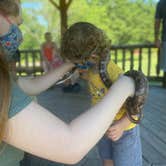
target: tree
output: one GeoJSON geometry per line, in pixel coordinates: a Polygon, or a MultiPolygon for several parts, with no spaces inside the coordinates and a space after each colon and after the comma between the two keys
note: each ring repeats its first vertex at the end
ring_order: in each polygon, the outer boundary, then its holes
{"type": "Polygon", "coordinates": [[[20,27],[22,31],[24,39],[22,44],[21,45],[21,49],[38,49],[42,41],[42,37],[45,31],[45,28],[42,23],[41,25],[39,18],[38,20],[38,15],[34,14],[37,12],[35,11],[40,9],[27,8],[22,11],[23,17],[23,23],[20,27]]]}
{"type": "Polygon", "coordinates": [[[24,7],[23,9],[24,19],[24,23],[21,27],[24,34],[25,40],[22,46],[25,46],[22,48],[33,48],[38,46],[38,44],[42,42],[43,38],[43,32],[50,31],[53,35],[54,39],[60,47],[61,35],[59,34],[63,34],[65,30],[63,32],[59,25],[63,23],[63,29],[67,29],[67,26],[79,21],[85,21],[90,22],[100,28],[103,29],[107,36],[111,39],[113,44],[116,45],[137,44],[153,42],[153,26],[154,16],[156,1],[152,0],[89,0],[84,0],[74,1],[64,0],[52,0],[54,4],[50,3],[51,0],[43,0],[44,1],[36,0],[22,0],[23,3],[31,4],[30,8],[24,7]],[[66,23],[60,19],[63,19],[59,15],[59,9],[63,7],[62,3],[68,4],[68,8],[66,10],[66,23]]]}
{"type": "Polygon", "coordinates": [[[99,0],[93,0],[95,1],[91,1],[90,5],[94,6],[97,5],[101,5],[99,6],[105,5],[107,9],[106,8],[107,14],[107,25],[106,23],[107,29],[107,33],[112,40],[114,44],[118,45],[142,43],[147,43],[152,42],[153,34],[153,27],[155,3],[151,0],[99,0]]]}
{"type": "Polygon", "coordinates": [[[59,10],[60,14],[61,26],[61,36],[63,36],[63,35],[66,30],[68,25],[67,22],[67,12],[69,7],[73,0],[59,0],[59,5],[53,0],[49,0],[52,5],[59,10]]]}

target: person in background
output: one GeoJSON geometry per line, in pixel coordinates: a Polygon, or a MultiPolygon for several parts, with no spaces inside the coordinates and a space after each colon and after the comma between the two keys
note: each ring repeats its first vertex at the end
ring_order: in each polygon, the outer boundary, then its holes
{"type": "Polygon", "coordinates": [[[47,72],[54,69],[58,68],[63,62],[61,57],[60,57],[58,49],[56,43],[52,41],[52,34],[50,32],[46,32],[44,35],[45,39],[45,41],[41,46],[41,53],[43,61],[43,64],[44,72],[47,72]]]}
{"type": "Polygon", "coordinates": [[[154,32],[155,44],[157,48],[160,48],[160,70],[161,68],[164,72],[164,74],[163,87],[166,88],[166,1],[164,0],[160,0],[157,4],[156,8],[155,17],[154,28],[154,32]],[[162,30],[160,34],[160,28],[162,24],[162,30]]]}
{"type": "MultiPolygon", "coordinates": [[[[57,69],[63,63],[62,59],[59,55],[59,52],[56,43],[52,41],[52,34],[49,32],[44,33],[45,41],[41,46],[41,53],[43,61],[43,68],[45,73],[49,72],[48,71],[57,69]]],[[[78,83],[78,79],[79,75],[77,73],[73,73],[72,78],[63,83],[63,89],[62,87],[63,92],[71,93],[72,92],[79,92],[81,88],[80,84],[78,83]]]]}

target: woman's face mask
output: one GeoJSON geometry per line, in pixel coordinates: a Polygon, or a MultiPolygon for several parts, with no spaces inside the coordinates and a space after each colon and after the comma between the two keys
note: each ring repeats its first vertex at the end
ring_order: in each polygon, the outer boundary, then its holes
{"type": "Polygon", "coordinates": [[[10,28],[8,32],[9,33],[3,34],[5,35],[0,35],[0,44],[1,44],[6,55],[6,57],[8,61],[12,61],[13,57],[16,52],[16,51],[20,45],[23,39],[22,36],[22,34],[18,26],[14,24],[11,24],[10,28]]]}

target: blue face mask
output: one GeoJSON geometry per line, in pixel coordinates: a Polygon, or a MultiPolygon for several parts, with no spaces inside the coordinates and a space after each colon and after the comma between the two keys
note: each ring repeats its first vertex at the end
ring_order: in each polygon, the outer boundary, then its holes
{"type": "Polygon", "coordinates": [[[8,33],[3,35],[0,35],[0,43],[2,46],[6,56],[6,58],[8,61],[12,61],[13,59],[13,57],[16,52],[22,41],[23,40],[21,31],[20,30],[17,25],[13,24],[11,24],[10,28],[8,33]]]}
{"type": "Polygon", "coordinates": [[[77,68],[87,70],[95,65],[95,63],[88,61],[87,61],[83,64],[76,64],[76,66],[77,68]]]}
{"type": "Polygon", "coordinates": [[[87,61],[86,64],[88,67],[89,68],[93,67],[94,65],[95,67],[95,63],[91,62],[92,61],[87,61]]]}

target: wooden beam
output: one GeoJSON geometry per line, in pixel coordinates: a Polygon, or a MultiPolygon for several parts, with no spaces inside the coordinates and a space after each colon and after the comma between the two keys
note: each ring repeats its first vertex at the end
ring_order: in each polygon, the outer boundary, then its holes
{"type": "Polygon", "coordinates": [[[68,9],[71,4],[73,0],[68,0],[68,3],[66,4],[67,8],[68,9]]]}
{"type": "Polygon", "coordinates": [[[53,0],[49,0],[51,4],[59,10],[60,10],[60,6],[53,0]]]}

